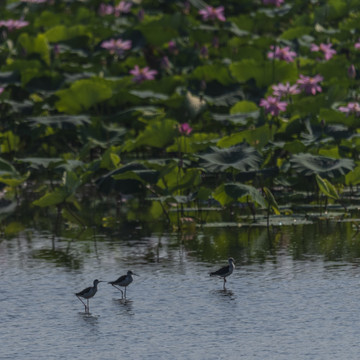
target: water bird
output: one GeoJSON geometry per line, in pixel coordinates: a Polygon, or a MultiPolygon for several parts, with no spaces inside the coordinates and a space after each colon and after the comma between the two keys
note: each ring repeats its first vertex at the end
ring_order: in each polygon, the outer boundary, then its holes
{"type": "Polygon", "coordinates": [[[89,299],[93,297],[96,293],[98,284],[104,281],[100,281],[97,279],[95,279],[92,287],[85,288],[85,289],[75,294],[80,301],[82,302],[85,307],[85,313],[89,313],[89,299]],[[83,300],[80,298],[83,298],[87,300],[87,304],[85,304],[83,300]]]}
{"type": "Polygon", "coordinates": [[[133,281],[133,275],[138,276],[140,275],[138,275],[129,270],[126,275],[124,275],[120,276],[117,280],[109,282],[108,283],[110,284],[120,291],[121,291],[122,295],[122,299],[125,297],[126,300],[126,290],[127,286],[131,284],[133,281]],[[120,286],[125,288],[125,295],[123,290],[118,287],[120,286]]]}
{"type": "Polygon", "coordinates": [[[210,276],[215,276],[222,277],[224,281],[223,286],[225,291],[225,289],[226,277],[232,274],[232,273],[235,268],[235,263],[233,258],[231,256],[228,260],[229,264],[228,266],[225,266],[216,271],[210,273],[210,276]]]}

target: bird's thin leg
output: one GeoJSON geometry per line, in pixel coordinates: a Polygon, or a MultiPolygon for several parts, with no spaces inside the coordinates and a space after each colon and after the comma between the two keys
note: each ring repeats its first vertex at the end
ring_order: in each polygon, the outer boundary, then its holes
{"type": "Polygon", "coordinates": [[[124,296],[123,290],[119,288],[115,285],[111,285],[114,287],[119,290],[122,294],[122,300],[124,296]]]}
{"type": "Polygon", "coordinates": [[[226,282],[226,278],[224,277],[223,289],[226,290],[226,285],[225,287],[226,282]]]}
{"type": "Polygon", "coordinates": [[[125,300],[126,298],[126,288],[128,287],[125,287],[125,300]]]}
{"type": "Polygon", "coordinates": [[[82,301],[80,297],[77,296],[77,298],[81,301],[85,308],[85,313],[87,309],[87,308],[86,304],[82,301]]]}
{"type": "Polygon", "coordinates": [[[87,312],[89,315],[89,299],[87,299],[87,312]]]}

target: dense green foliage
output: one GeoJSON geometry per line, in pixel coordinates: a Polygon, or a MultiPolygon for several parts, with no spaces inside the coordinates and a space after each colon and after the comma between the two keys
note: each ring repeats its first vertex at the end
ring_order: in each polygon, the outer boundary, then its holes
{"type": "MultiPolygon", "coordinates": [[[[230,214],[254,214],[260,208],[267,214],[289,213],[297,199],[305,200],[299,192],[320,193],[330,202],[346,206],[345,187],[360,184],[360,107],[358,99],[360,49],[355,46],[360,37],[360,0],[305,1],[289,0],[279,6],[263,4],[261,0],[227,1],[224,6],[224,17],[206,18],[198,11],[206,9],[207,4],[201,0],[181,1],[134,1],[130,9],[120,12],[120,3],[94,0],[52,0],[42,3],[9,0],[0,5],[1,21],[21,19],[29,23],[17,30],[3,25],[0,32],[0,126],[0,180],[6,190],[4,196],[9,201],[17,200],[40,210],[53,211],[72,224],[112,226],[124,218],[128,221],[166,220],[175,224],[228,220],[225,209],[231,209],[230,214]],[[291,93],[276,97],[274,86],[280,83],[295,87],[291,93]],[[127,45],[121,42],[115,50],[105,43],[113,40],[132,41],[127,45]],[[88,210],[95,207],[103,211],[98,218],[88,214],[88,210]],[[142,73],[145,78],[136,77],[137,70],[147,68],[154,73],[142,73]],[[211,207],[225,210],[212,216],[211,207]],[[107,15],[102,10],[103,2],[110,8],[107,15]],[[263,103],[274,99],[273,109],[263,103]],[[283,48],[284,59],[275,53],[283,48]],[[112,204],[113,210],[107,211],[105,204],[112,204]],[[210,212],[205,217],[202,208],[210,212]]],[[[219,2],[209,1],[208,5],[218,7],[219,2]]]]}

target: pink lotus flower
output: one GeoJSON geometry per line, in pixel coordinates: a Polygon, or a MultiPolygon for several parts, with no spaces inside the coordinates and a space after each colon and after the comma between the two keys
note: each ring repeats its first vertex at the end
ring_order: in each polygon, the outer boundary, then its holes
{"type": "Polygon", "coordinates": [[[338,110],[349,115],[353,114],[358,117],[359,115],[360,117],[360,104],[356,102],[351,102],[346,106],[345,107],[343,106],[339,107],[338,110]]]}
{"type": "Polygon", "coordinates": [[[30,24],[29,23],[29,22],[21,20],[17,20],[9,19],[11,20],[6,20],[0,21],[0,27],[5,27],[10,31],[11,31],[22,28],[30,24]]]}
{"type": "Polygon", "coordinates": [[[114,9],[115,15],[117,17],[124,13],[129,13],[131,9],[132,5],[132,3],[131,2],[121,1],[120,2],[114,9]]]}
{"type": "Polygon", "coordinates": [[[354,45],[355,49],[360,49],[360,44],[360,39],[358,39],[359,42],[355,43],[354,45]]]}
{"type": "Polygon", "coordinates": [[[295,95],[300,93],[300,91],[297,86],[297,84],[295,84],[291,86],[289,82],[288,82],[284,84],[280,83],[277,85],[273,85],[272,87],[273,91],[273,95],[279,98],[286,97],[291,95],[295,95]]]}
{"type": "Polygon", "coordinates": [[[0,87],[0,94],[2,94],[4,92],[5,88],[4,87],[0,87]]]}
{"type": "Polygon", "coordinates": [[[304,90],[306,92],[305,93],[314,95],[318,92],[322,92],[322,88],[317,84],[323,80],[323,78],[321,75],[317,75],[314,77],[305,76],[300,74],[300,79],[297,80],[297,84],[299,85],[300,90],[304,90]]]}
{"type": "Polygon", "coordinates": [[[281,48],[277,46],[271,46],[270,49],[274,51],[268,52],[267,56],[269,59],[273,59],[276,58],[280,60],[283,60],[287,62],[293,62],[295,57],[297,56],[296,52],[290,50],[290,47],[286,46],[288,47],[281,48]]]}
{"type": "Polygon", "coordinates": [[[330,47],[332,47],[332,44],[327,44],[321,43],[319,46],[315,44],[312,44],[310,49],[312,52],[316,52],[320,51],[324,53],[324,56],[325,60],[328,60],[332,58],[336,53],[336,51],[330,47]]]}
{"type": "Polygon", "coordinates": [[[261,107],[264,107],[265,111],[265,113],[269,113],[274,116],[278,116],[281,111],[285,111],[288,103],[280,101],[281,100],[277,98],[272,96],[269,96],[265,99],[261,99],[260,104],[261,107]]]}
{"type": "Polygon", "coordinates": [[[138,65],[135,65],[134,69],[130,70],[130,74],[134,75],[133,81],[137,83],[141,83],[146,80],[154,80],[155,78],[155,76],[158,72],[156,70],[152,70],[148,67],[143,67],[145,68],[140,69],[138,65]]]}
{"type": "Polygon", "coordinates": [[[124,53],[125,50],[127,50],[131,49],[132,43],[130,40],[125,40],[125,41],[121,39],[114,40],[116,39],[110,39],[110,40],[102,42],[101,47],[105,49],[109,50],[110,54],[116,54],[120,56],[124,53]]]}
{"type": "Polygon", "coordinates": [[[284,4],[284,0],[263,0],[263,4],[266,5],[275,5],[276,7],[280,7],[283,2],[284,4]]]}
{"type": "Polygon", "coordinates": [[[192,131],[193,130],[188,123],[184,123],[178,126],[178,131],[179,129],[180,134],[185,135],[189,135],[192,131]]]}
{"type": "Polygon", "coordinates": [[[224,15],[224,7],[222,6],[215,8],[211,6],[206,6],[205,9],[203,9],[199,10],[199,14],[202,15],[202,19],[205,21],[210,20],[214,21],[217,19],[222,22],[226,21],[226,19],[224,15]]]}
{"type": "Polygon", "coordinates": [[[99,7],[99,8],[98,12],[100,16],[104,16],[113,14],[114,12],[114,8],[113,6],[102,3],[101,3],[99,7]]]}

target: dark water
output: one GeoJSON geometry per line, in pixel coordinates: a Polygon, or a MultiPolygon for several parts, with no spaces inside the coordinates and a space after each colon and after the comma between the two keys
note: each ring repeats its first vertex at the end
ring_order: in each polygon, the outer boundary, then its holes
{"type": "Polygon", "coordinates": [[[185,236],[169,235],[97,237],[75,242],[29,231],[16,238],[0,240],[0,269],[1,281],[0,304],[0,359],[285,359],[358,359],[360,351],[360,323],[359,319],[360,273],[358,251],[360,239],[349,224],[333,225],[280,228],[269,236],[266,229],[207,229],[185,236]],[[129,269],[139,274],[128,288],[128,302],[119,301],[120,293],[106,283],[101,283],[97,294],[90,302],[90,315],[85,315],[83,306],[73,294],[90,285],[95,278],[111,281],[129,269]],[[224,264],[230,254],[237,260],[237,268],[228,280],[227,291],[222,291],[222,280],[208,277],[208,273],[224,264]]]}

